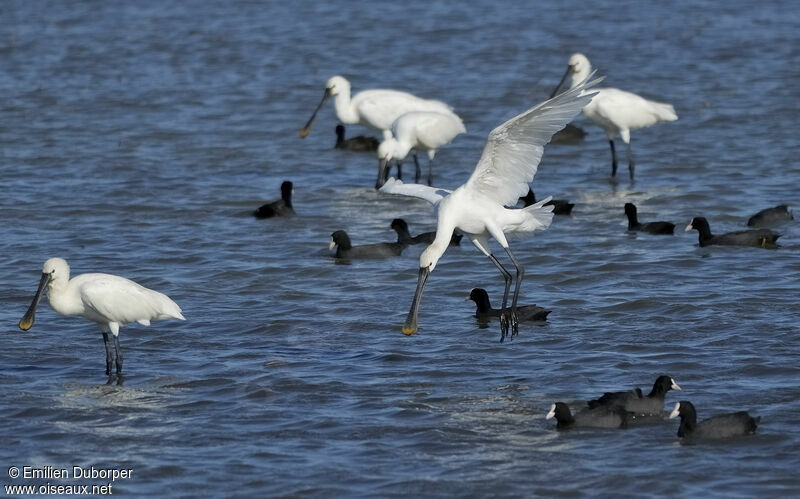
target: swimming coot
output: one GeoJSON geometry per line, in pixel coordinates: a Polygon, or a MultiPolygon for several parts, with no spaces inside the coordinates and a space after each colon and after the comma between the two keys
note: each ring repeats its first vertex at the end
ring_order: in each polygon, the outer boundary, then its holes
{"type": "Polygon", "coordinates": [[[546,419],[556,418],[557,424],[556,429],[561,430],[579,427],[606,428],[625,428],[634,415],[619,407],[609,407],[601,406],[593,409],[585,408],[573,415],[572,414],[567,404],[561,402],[557,402],[552,405],[550,410],[546,416],[546,419]]]}
{"type": "Polygon", "coordinates": [[[704,420],[698,423],[695,408],[691,402],[685,401],[676,402],[674,410],[669,415],[670,419],[680,417],[681,421],[677,434],[680,438],[689,439],[717,439],[754,434],[761,417],[752,417],[745,411],[719,415],[704,420]]]}
{"type": "Polygon", "coordinates": [[[662,221],[643,223],[638,222],[637,209],[633,203],[626,203],[624,206],[625,213],[628,219],[628,231],[646,232],[647,233],[659,235],[670,235],[674,234],[675,224],[668,222],[662,221]]]}
{"type": "Polygon", "coordinates": [[[381,258],[395,256],[399,256],[402,252],[406,245],[399,243],[380,243],[356,246],[352,246],[350,239],[346,232],[342,230],[338,230],[331,234],[331,240],[329,248],[335,258],[343,258],[347,259],[354,258],[381,258]]]}
{"type": "Polygon", "coordinates": [[[358,136],[347,139],[345,139],[345,127],[339,123],[335,129],[337,137],[335,148],[357,152],[370,152],[377,151],[379,144],[378,139],[374,137],[362,136],[358,136]]]}
{"type": "Polygon", "coordinates": [[[281,185],[281,199],[267,203],[258,208],[253,214],[257,218],[262,219],[266,218],[291,216],[295,214],[292,203],[293,185],[291,181],[284,181],[281,185]]]}
{"type": "Polygon", "coordinates": [[[694,229],[698,231],[699,235],[699,245],[702,247],[713,245],[744,246],[756,247],[770,249],[778,248],[776,241],[780,236],[780,234],[769,229],[754,229],[731,232],[719,235],[712,235],[708,222],[704,217],[694,217],[685,230],[688,231],[694,229]]]}
{"type": "MultiPolygon", "coordinates": [[[[409,230],[408,225],[403,219],[397,218],[392,220],[390,227],[395,230],[398,236],[398,242],[408,245],[423,244],[431,244],[435,238],[436,231],[422,233],[415,236],[411,236],[409,230]]],[[[451,237],[450,246],[455,246],[459,245],[463,235],[455,232],[451,237]]]]}
{"type": "MultiPolygon", "coordinates": [[[[553,214],[558,215],[570,215],[575,205],[566,200],[550,200],[544,204],[553,206],[553,214]]],[[[530,187],[528,193],[523,197],[518,199],[523,202],[525,207],[529,206],[536,203],[536,198],[534,193],[530,187]]]]}
{"type": "Polygon", "coordinates": [[[749,218],[747,225],[751,227],[765,227],[793,220],[793,216],[787,204],[783,204],[770,208],[765,209],[758,212],[749,218]]]}
{"type": "MultiPolygon", "coordinates": [[[[476,303],[476,310],[475,317],[481,320],[487,320],[490,318],[499,317],[501,310],[492,308],[487,292],[482,288],[473,288],[468,298],[476,303]]],[[[545,321],[551,311],[535,305],[528,305],[524,306],[517,306],[517,318],[519,322],[532,321],[545,321]]]]}
{"type": "Polygon", "coordinates": [[[639,387],[629,391],[611,392],[607,392],[602,396],[597,399],[589,400],[586,404],[591,408],[603,406],[610,407],[621,407],[638,415],[657,415],[661,417],[664,407],[666,393],[670,390],[682,390],[670,376],[662,375],[656,379],[650,392],[645,396],[639,387]]]}

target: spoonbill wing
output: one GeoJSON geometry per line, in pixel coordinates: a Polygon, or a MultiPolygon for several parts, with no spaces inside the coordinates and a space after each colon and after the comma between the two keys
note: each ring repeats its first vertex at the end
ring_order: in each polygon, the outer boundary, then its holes
{"type": "Polygon", "coordinates": [[[391,194],[397,194],[426,200],[435,205],[442,199],[452,193],[452,191],[445,189],[427,186],[420,184],[404,184],[403,182],[392,177],[380,188],[380,192],[391,194]]]}
{"type": "Polygon", "coordinates": [[[602,81],[602,77],[589,81],[594,73],[577,86],[546,101],[522,113],[499,126],[490,133],[481,157],[473,173],[465,185],[465,188],[488,197],[506,206],[515,205],[519,197],[526,194],[536,172],[546,143],[550,141],[553,135],[568,123],[590,102],[595,93],[584,93],[589,88],[602,81]]]}
{"type": "Polygon", "coordinates": [[[180,309],[177,304],[164,294],[144,287],[133,281],[115,275],[94,273],[76,276],[73,280],[79,287],[81,299],[86,312],[110,322],[116,322],[123,324],[145,320],[154,320],[170,318],[183,319],[180,309]]]}
{"type": "Polygon", "coordinates": [[[440,101],[423,99],[407,93],[388,89],[374,89],[361,91],[353,97],[352,105],[357,109],[359,114],[372,124],[379,124],[379,128],[389,130],[395,119],[408,112],[426,110],[447,113],[452,112],[451,107],[440,101]]]}
{"type": "MultiPolygon", "coordinates": [[[[461,119],[453,113],[444,113],[436,111],[437,112],[419,112],[411,113],[414,117],[413,124],[415,131],[416,141],[426,147],[432,149],[437,149],[453,140],[458,134],[467,132],[461,119]]],[[[396,128],[400,119],[395,121],[393,132],[397,138],[402,135],[396,128]]]]}

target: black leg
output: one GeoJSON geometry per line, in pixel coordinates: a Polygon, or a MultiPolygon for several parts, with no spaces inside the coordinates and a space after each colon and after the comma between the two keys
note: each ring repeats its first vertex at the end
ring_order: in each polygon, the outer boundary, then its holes
{"type": "Polygon", "coordinates": [[[114,337],[114,343],[116,355],[116,371],[119,376],[122,373],[123,361],[123,356],[118,337],[116,334],[114,337]]]}
{"type": "Polygon", "coordinates": [[[433,173],[432,171],[433,159],[429,160],[429,168],[428,179],[427,179],[429,187],[430,186],[432,186],[433,182],[433,173]]]}
{"type": "Polygon", "coordinates": [[[524,268],[517,260],[509,248],[507,246],[506,250],[516,270],[516,280],[514,294],[512,299],[511,314],[511,329],[512,339],[518,332],[518,320],[516,312],[517,302],[521,285],[524,275],[524,268]]]}
{"type": "Polygon", "coordinates": [[[419,179],[421,175],[421,170],[416,152],[413,152],[413,157],[415,165],[415,183],[419,183],[419,179]]]}
{"type": "Polygon", "coordinates": [[[108,333],[104,332],[102,334],[105,348],[106,352],[106,375],[110,375],[113,363],[113,356],[111,344],[109,340],[108,333]]]}
{"type": "Polygon", "coordinates": [[[628,159],[629,163],[628,168],[629,166],[629,172],[630,180],[632,181],[634,180],[635,160],[630,143],[630,141],[627,145],[628,159]]]}
{"type": "MultiPolygon", "coordinates": [[[[396,163],[397,170],[398,180],[402,180],[402,162],[398,161],[396,163]]],[[[388,174],[388,169],[387,171],[387,176],[388,174]]],[[[388,176],[387,179],[385,180],[388,180],[388,176]]]]}
{"type": "Polygon", "coordinates": [[[507,301],[510,289],[512,278],[511,274],[506,270],[493,254],[488,254],[490,259],[501,272],[505,281],[505,287],[503,299],[500,311],[501,335],[500,342],[503,342],[508,332],[509,320],[507,313],[507,301]]]}
{"type": "Polygon", "coordinates": [[[611,151],[612,159],[612,176],[613,178],[616,174],[617,170],[617,160],[615,150],[615,145],[613,139],[610,139],[609,142],[611,151]]]}

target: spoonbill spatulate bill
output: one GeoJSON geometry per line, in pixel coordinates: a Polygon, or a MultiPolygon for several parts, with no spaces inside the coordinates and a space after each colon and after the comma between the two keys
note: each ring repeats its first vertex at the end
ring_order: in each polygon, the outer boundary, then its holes
{"type": "Polygon", "coordinates": [[[520,236],[548,227],[552,219],[552,207],[546,205],[550,197],[523,209],[510,209],[528,190],[538,167],[545,145],[556,131],[564,127],[593,97],[585,90],[601,80],[587,81],[528,110],[497,127],[490,133],[481,157],[467,182],[453,191],[416,184],[406,184],[390,178],[380,192],[423,198],[434,204],[437,214],[437,228],[435,240],[420,255],[418,281],[412,304],[402,331],[406,334],[416,333],[419,306],[426,281],[447,248],[454,230],[459,229],[499,270],[506,282],[500,317],[501,327],[501,342],[508,335],[510,325],[512,337],[518,331],[517,302],[524,269],[510,249],[506,235],[520,236]],[[516,270],[516,283],[510,310],[507,305],[512,276],[491,252],[489,246],[489,238],[494,238],[505,250],[516,270]]]}
{"type": "Polygon", "coordinates": [[[330,78],[327,83],[322,99],[303,128],[300,132],[300,137],[306,137],[319,110],[329,97],[334,97],[335,111],[338,119],[345,125],[358,124],[374,128],[383,132],[384,139],[390,137],[392,123],[402,114],[413,111],[435,111],[452,113],[451,107],[441,101],[424,99],[406,92],[388,89],[373,89],[361,91],[351,97],[351,87],[349,81],[343,77],[338,75],[330,78]]]}
{"type": "Polygon", "coordinates": [[[34,325],[36,308],[44,292],[47,291],[51,308],[62,315],[77,315],[97,323],[101,330],[106,351],[106,374],[110,374],[115,359],[117,375],[122,373],[123,357],[118,338],[120,326],[134,322],[149,326],[151,320],[174,319],[185,320],[180,307],[166,295],[144,287],[133,281],[114,275],[99,273],[81,274],[70,279],[70,268],[63,258],[50,258],[44,264],[40,284],[29,308],[19,323],[20,328],[27,331],[34,325]],[[110,332],[114,340],[108,337],[110,332]]]}
{"type": "MultiPolygon", "coordinates": [[[[634,179],[635,162],[630,142],[630,131],[664,122],[674,121],[678,119],[673,106],[669,104],[648,100],[636,94],[615,88],[597,88],[597,94],[583,110],[584,115],[605,131],[610,144],[612,160],[612,177],[616,175],[617,161],[614,139],[618,134],[627,147],[630,180],[634,179]]],[[[552,95],[556,95],[565,86],[567,78],[571,76],[571,89],[575,87],[587,78],[592,71],[590,62],[583,54],[577,53],[570,57],[568,67],[561,80],[552,95]]]]}
{"type": "Polygon", "coordinates": [[[458,135],[467,131],[460,117],[450,112],[414,111],[403,114],[392,123],[392,137],[382,141],[378,148],[379,168],[376,184],[376,189],[380,188],[385,181],[388,173],[387,166],[391,160],[402,162],[412,149],[416,170],[415,182],[419,182],[420,174],[420,168],[416,152],[426,151],[429,159],[429,167],[427,181],[429,186],[433,184],[433,160],[438,149],[451,141],[458,135]]]}

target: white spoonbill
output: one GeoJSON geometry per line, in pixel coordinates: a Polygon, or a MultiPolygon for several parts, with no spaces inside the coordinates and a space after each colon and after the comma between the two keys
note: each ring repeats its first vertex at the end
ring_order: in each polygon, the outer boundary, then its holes
{"type": "MultiPolygon", "coordinates": [[[[660,123],[678,120],[673,105],[647,100],[636,94],[615,88],[597,88],[597,94],[583,110],[584,115],[605,131],[610,144],[612,160],[612,177],[616,175],[617,165],[614,138],[618,134],[627,146],[630,180],[634,178],[635,162],[630,143],[630,131],[660,123]]],[[[554,91],[553,95],[557,94],[565,84],[567,78],[571,75],[571,88],[575,88],[578,84],[586,79],[591,72],[591,65],[589,61],[583,54],[575,53],[570,57],[568,67],[559,84],[554,91]]]]}
{"type": "Polygon", "coordinates": [[[411,334],[416,333],[418,310],[426,281],[450,243],[453,231],[457,229],[468,237],[477,248],[488,257],[504,276],[505,288],[501,311],[501,342],[506,337],[510,323],[512,338],[518,328],[516,306],[524,270],[510,250],[506,235],[523,235],[549,226],[552,219],[552,207],[545,205],[550,197],[523,209],[511,209],[504,207],[513,205],[527,192],[537,170],[545,145],[555,132],[563,128],[595,95],[584,91],[601,80],[585,82],[530,109],[499,126],[490,133],[481,157],[468,181],[453,191],[416,184],[407,184],[391,179],[381,188],[381,192],[424,198],[434,204],[438,217],[436,237],[421,255],[417,288],[402,333],[411,334]],[[516,270],[516,283],[510,311],[506,307],[512,276],[489,250],[489,237],[495,239],[506,251],[516,270]]]}
{"type": "Polygon", "coordinates": [[[306,124],[300,132],[301,137],[307,136],[318,111],[329,97],[333,96],[337,118],[344,124],[359,124],[371,127],[382,131],[384,138],[389,138],[392,124],[400,115],[412,111],[437,111],[451,113],[451,107],[440,101],[423,99],[406,92],[387,89],[374,89],[361,91],[351,98],[351,87],[349,81],[341,76],[333,76],[328,81],[322,99],[306,124]]]}
{"type": "Polygon", "coordinates": [[[34,325],[36,308],[46,288],[51,309],[63,315],[77,315],[97,323],[101,329],[106,351],[106,374],[110,375],[114,359],[116,357],[116,373],[122,374],[123,357],[118,338],[120,326],[133,322],[148,326],[151,320],[172,319],[185,320],[178,305],[166,295],[144,287],[128,279],[114,275],[98,273],[81,274],[70,279],[70,268],[63,258],[50,258],[44,264],[40,284],[29,308],[19,323],[20,328],[27,331],[34,325]],[[113,335],[113,352],[108,333],[113,335]]]}
{"type": "Polygon", "coordinates": [[[429,159],[428,185],[432,185],[432,163],[437,150],[442,146],[450,142],[458,135],[467,131],[460,117],[451,112],[421,111],[411,111],[400,116],[392,123],[392,137],[384,140],[378,147],[379,169],[376,185],[376,189],[380,188],[385,181],[388,173],[387,166],[391,160],[402,161],[413,148],[416,171],[415,182],[419,182],[420,168],[416,151],[426,151],[429,159]]]}

